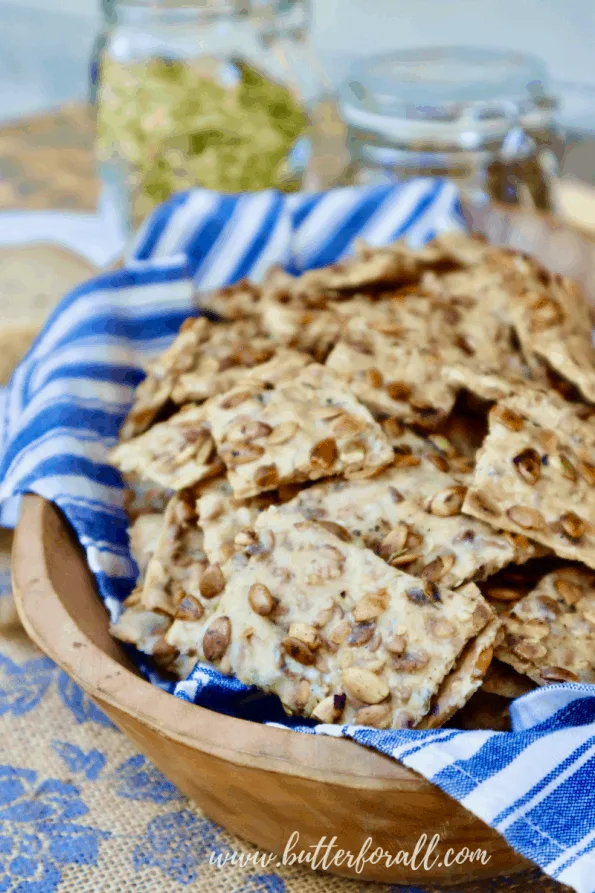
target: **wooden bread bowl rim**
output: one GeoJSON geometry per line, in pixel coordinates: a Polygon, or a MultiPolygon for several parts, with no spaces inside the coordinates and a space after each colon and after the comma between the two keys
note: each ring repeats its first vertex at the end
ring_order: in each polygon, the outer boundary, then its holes
{"type": "MultiPolygon", "coordinates": [[[[52,581],[52,561],[56,557],[49,534],[56,523],[66,530],[69,526],[57,508],[40,496],[28,493],[24,498],[14,540],[12,567],[14,593],[21,621],[32,640],[92,697],[132,716],[167,738],[215,755],[239,766],[261,767],[274,772],[351,787],[386,789],[387,784],[401,790],[439,790],[424,778],[393,759],[341,737],[306,734],[227,716],[177,698],[153,685],[108,655],[81,630],[64,604],[52,581]]],[[[70,561],[84,562],[84,556],[70,534],[70,561]]]]}

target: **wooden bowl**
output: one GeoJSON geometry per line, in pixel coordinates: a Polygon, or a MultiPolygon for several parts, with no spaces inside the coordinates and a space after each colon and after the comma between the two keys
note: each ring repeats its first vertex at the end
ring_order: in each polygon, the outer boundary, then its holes
{"type": "MultiPolygon", "coordinates": [[[[422,834],[441,836],[440,851],[482,848],[490,857],[488,864],[436,865],[427,871],[398,866],[366,865],[361,875],[345,866],[330,871],[363,880],[397,883],[442,884],[472,881],[513,873],[530,866],[499,834],[429,782],[396,762],[347,740],[305,735],[230,718],[174,698],[141,679],[116,641],[110,637],[108,619],[80,547],[58,510],[38,496],[25,496],[13,550],[14,589],[21,620],[34,642],[68,673],[157,766],[212,819],[267,852],[282,853],[293,831],[299,832],[298,851],[336,835],[338,846],[356,854],[369,836],[375,846],[395,854],[400,848],[411,852],[422,834]]],[[[532,253],[553,270],[579,278],[595,304],[595,241],[547,216],[521,213],[502,208],[467,212],[473,228],[484,233],[490,240],[532,253]]]]}
{"type": "Polygon", "coordinates": [[[346,739],[304,735],[224,716],[173,697],[141,679],[109,632],[109,622],[82,551],[61,512],[39,496],[25,495],[13,547],[13,586],[21,619],[32,640],[51,657],[182,791],[199,805],[208,817],[267,852],[282,853],[294,830],[300,833],[296,850],[306,850],[324,837],[337,837],[337,846],[356,854],[369,836],[375,846],[395,854],[400,848],[412,852],[421,834],[441,836],[440,849],[483,848],[491,858],[487,865],[472,863],[447,867],[437,865],[427,871],[367,864],[360,875],[344,866],[332,872],[365,880],[397,883],[444,884],[484,879],[525,869],[530,864],[513,851],[498,833],[412,770],[346,739]]]}

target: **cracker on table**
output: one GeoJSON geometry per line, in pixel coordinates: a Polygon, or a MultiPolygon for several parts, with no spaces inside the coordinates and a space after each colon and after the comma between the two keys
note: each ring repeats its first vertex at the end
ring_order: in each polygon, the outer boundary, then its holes
{"type": "Polygon", "coordinates": [[[229,578],[218,606],[197,646],[199,655],[246,683],[277,694],[287,710],[330,722],[350,722],[382,728],[415,726],[428,711],[432,697],[469,639],[481,630],[493,616],[478,591],[457,593],[427,583],[389,567],[369,550],[344,542],[317,523],[272,507],[258,517],[256,524],[261,550],[250,558],[246,566],[229,578]]]}
{"type": "Polygon", "coordinates": [[[201,291],[195,294],[196,303],[200,306],[201,310],[205,310],[215,314],[226,320],[239,320],[258,315],[261,295],[261,290],[259,286],[244,277],[234,284],[207,292],[201,291]]]}
{"type": "Polygon", "coordinates": [[[188,401],[190,386],[179,382],[182,377],[192,375],[193,400],[203,400],[231,386],[237,379],[239,370],[265,361],[273,355],[275,346],[268,336],[263,335],[257,320],[243,320],[232,323],[212,323],[204,317],[187,319],[182,325],[179,333],[166,351],[148,364],[146,377],[137,388],[133,405],[125,420],[120,432],[120,440],[128,440],[146,431],[159,415],[170,399],[179,403],[188,401]]]}
{"type": "Polygon", "coordinates": [[[516,604],[508,616],[504,618],[505,639],[496,652],[497,657],[540,685],[571,681],[595,684],[595,574],[579,566],[567,566],[544,576],[535,589],[516,604]]]}
{"type": "Polygon", "coordinates": [[[188,405],[164,422],[158,423],[144,433],[133,439],[120,444],[111,451],[110,460],[124,475],[138,475],[165,488],[181,490],[218,473],[223,466],[215,451],[215,446],[207,424],[203,407],[188,405]]]}
{"type": "Polygon", "coordinates": [[[335,474],[368,473],[372,474],[392,461],[393,453],[381,428],[340,379],[331,371],[317,364],[310,364],[291,379],[281,381],[271,389],[265,389],[255,381],[246,382],[205,404],[205,411],[218,452],[228,469],[228,478],[237,497],[244,498],[275,489],[281,484],[311,480],[335,474]]]}
{"type": "Polygon", "coordinates": [[[441,360],[430,347],[416,347],[408,343],[400,344],[393,343],[388,337],[370,330],[358,320],[351,320],[347,326],[344,339],[339,342],[326,360],[326,367],[341,375],[354,393],[373,413],[390,415],[407,422],[414,423],[430,429],[435,428],[452,410],[455,400],[455,392],[440,376],[441,360]]]}
{"type": "Polygon", "coordinates": [[[465,647],[454,668],[442,683],[433,701],[430,713],[419,723],[419,728],[428,729],[438,728],[443,725],[468,702],[472,695],[480,689],[486,673],[492,661],[494,650],[502,635],[501,622],[495,618],[473,639],[465,647]]]}
{"type": "MultiPolygon", "coordinates": [[[[519,403],[503,401],[492,408],[489,415],[489,433],[476,458],[475,471],[464,502],[463,511],[496,527],[525,535],[551,549],[560,557],[579,560],[595,568],[595,449],[592,444],[592,433],[587,425],[575,417],[564,426],[551,427],[534,422],[513,407],[519,403]]],[[[560,417],[554,404],[544,398],[541,403],[545,423],[554,421],[560,417]]]]}
{"type": "Polygon", "coordinates": [[[512,700],[522,696],[535,688],[535,684],[525,675],[520,674],[510,666],[495,658],[490,665],[482,681],[482,690],[489,694],[497,695],[512,700]]]}

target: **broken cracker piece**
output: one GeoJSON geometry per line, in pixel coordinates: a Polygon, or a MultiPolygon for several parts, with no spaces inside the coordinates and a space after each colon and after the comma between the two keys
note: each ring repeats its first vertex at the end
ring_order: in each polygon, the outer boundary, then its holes
{"type": "Polygon", "coordinates": [[[120,440],[126,441],[141,434],[151,426],[170,399],[179,404],[187,402],[204,400],[232,386],[241,374],[240,370],[264,362],[272,356],[276,346],[267,335],[263,335],[257,320],[242,320],[232,323],[212,323],[204,317],[187,319],[182,325],[179,333],[166,351],[148,364],[146,377],[137,388],[133,405],[120,430],[120,440]]]}
{"type": "Polygon", "coordinates": [[[209,566],[204,552],[202,532],[197,524],[193,495],[191,491],[183,494],[176,494],[167,506],[163,519],[161,531],[154,553],[147,566],[145,578],[140,597],[144,607],[152,610],[156,609],[170,615],[174,616],[181,601],[187,596],[200,603],[196,610],[204,608],[201,588],[203,575],[209,566]]]}
{"type": "Polygon", "coordinates": [[[281,484],[311,480],[338,473],[356,473],[373,474],[392,461],[393,453],[382,430],[339,378],[332,371],[313,363],[289,380],[280,381],[272,390],[259,387],[256,381],[246,382],[205,405],[205,412],[219,455],[227,466],[229,480],[237,497],[244,498],[277,488],[281,484]]]}
{"type": "Polygon", "coordinates": [[[142,580],[150,559],[155,552],[164,523],[164,513],[146,513],[138,517],[131,526],[129,530],[130,546],[131,553],[137,564],[142,580]]]}
{"type": "Polygon", "coordinates": [[[164,422],[159,423],[134,439],[118,445],[110,454],[110,460],[124,475],[136,474],[169,489],[181,490],[218,473],[224,467],[215,452],[215,446],[208,427],[202,407],[189,405],[164,422]]]}
{"type": "Polygon", "coordinates": [[[490,526],[461,514],[466,488],[434,461],[435,455],[428,452],[426,442],[410,432],[403,434],[409,452],[396,454],[397,463],[369,480],[328,480],[300,491],[281,511],[298,511],[309,519],[316,520],[346,539],[372,549],[391,565],[453,589],[468,581],[485,579],[511,563],[521,564],[541,553],[541,549],[524,537],[493,530],[490,526]],[[418,455],[413,452],[415,447],[425,451],[418,455]]]}
{"type": "Polygon", "coordinates": [[[227,320],[239,320],[258,315],[261,295],[260,287],[246,278],[244,278],[231,285],[225,286],[208,292],[202,291],[195,293],[195,299],[200,308],[215,314],[227,320]]]}
{"type": "Polygon", "coordinates": [[[515,300],[511,301],[511,314],[525,353],[529,355],[535,355],[545,361],[565,379],[575,385],[588,401],[595,402],[595,350],[592,339],[592,325],[591,310],[579,285],[571,279],[543,271],[544,282],[538,286],[528,283],[527,287],[519,289],[515,300]]]}
{"type": "Polygon", "coordinates": [[[400,285],[417,281],[424,271],[443,264],[447,260],[445,252],[439,244],[431,243],[419,249],[411,249],[402,239],[386,246],[378,247],[370,247],[362,242],[356,243],[356,254],[324,268],[310,270],[302,274],[293,284],[293,294],[302,294],[326,292],[348,292],[369,286],[388,285],[400,285]]]}
{"type": "MultiPolygon", "coordinates": [[[[537,424],[515,409],[515,401],[502,401],[489,412],[489,434],[477,455],[474,474],[463,505],[463,512],[483,520],[495,527],[522,534],[550,548],[560,557],[580,560],[591,567],[595,566],[595,450],[592,446],[592,433],[587,424],[577,419],[563,427],[552,428],[537,424]]],[[[539,403],[544,409],[543,417],[549,422],[559,416],[555,404],[542,395],[539,403]]]]}
{"type": "Polygon", "coordinates": [[[504,620],[505,639],[496,652],[497,658],[541,685],[557,682],[572,682],[595,683],[595,574],[577,566],[568,566],[546,575],[532,592],[519,601],[504,620]]]}
{"type": "Polygon", "coordinates": [[[226,478],[220,478],[207,483],[201,488],[196,503],[198,522],[203,532],[204,542],[204,549],[210,563],[219,565],[225,577],[247,561],[257,538],[253,532],[254,525],[259,514],[280,499],[277,492],[266,493],[247,499],[238,499],[234,497],[232,488],[226,478]]]}
{"type": "Polygon", "coordinates": [[[380,333],[371,331],[359,320],[351,320],[347,325],[344,337],[332,351],[326,361],[326,367],[342,376],[356,396],[375,414],[385,414],[410,423],[414,423],[428,429],[436,428],[452,410],[455,400],[455,392],[440,376],[441,361],[435,350],[424,346],[416,347],[409,343],[396,344],[380,333]]]}
{"type": "Polygon", "coordinates": [[[502,636],[501,623],[498,619],[494,619],[465,647],[457,662],[453,671],[446,677],[433,701],[432,707],[429,713],[417,727],[425,729],[438,728],[443,725],[468,702],[472,695],[481,688],[484,677],[492,661],[494,649],[502,636]]]}
{"type": "Polygon", "coordinates": [[[256,527],[263,549],[227,581],[224,593],[200,643],[203,657],[242,681],[278,695],[287,710],[328,722],[348,722],[380,728],[414,727],[429,710],[432,697],[467,643],[494,616],[475,587],[464,593],[453,592],[392,569],[370,551],[347,543],[317,523],[272,507],[258,517],[256,527]]]}

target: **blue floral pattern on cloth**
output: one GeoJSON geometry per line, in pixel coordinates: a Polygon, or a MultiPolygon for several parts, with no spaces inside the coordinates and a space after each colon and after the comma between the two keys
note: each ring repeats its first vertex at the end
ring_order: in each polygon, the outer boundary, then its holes
{"type": "Polygon", "coordinates": [[[128,759],[117,768],[115,775],[116,792],[121,797],[132,800],[148,800],[160,804],[183,799],[183,797],[174,785],[170,782],[151,764],[141,754],[136,754],[128,759]]]}
{"type": "Polygon", "coordinates": [[[42,657],[26,661],[22,664],[17,664],[7,656],[0,653],[0,715],[11,712],[18,716],[26,714],[38,706],[50,688],[55,682],[64,705],[68,707],[77,723],[94,722],[116,729],[111,721],[71,679],[48,658],[42,657]]]}
{"type": "Polygon", "coordinates": [[[197,880],[201,864],[207,863],[212,852],[219,853],[223,852],[220,842],[221,829],[206,818],[199,818],[186,809],[156,817],[148,826],[145,839],[134,849],[134,867],[136,871],[153,866],[159,867],[163,873],[185,886],[197,880]]]}
{"type": "Polygon", "coordinates": [[[0,893],[51,893],[59,887],[62,866],[97,863],[101,842],[110,837],[110,832],[77,821],[89,812],[76,786],[56,779],[39,779],[36,771],[10,766],[0,766],[0,893]]]}

